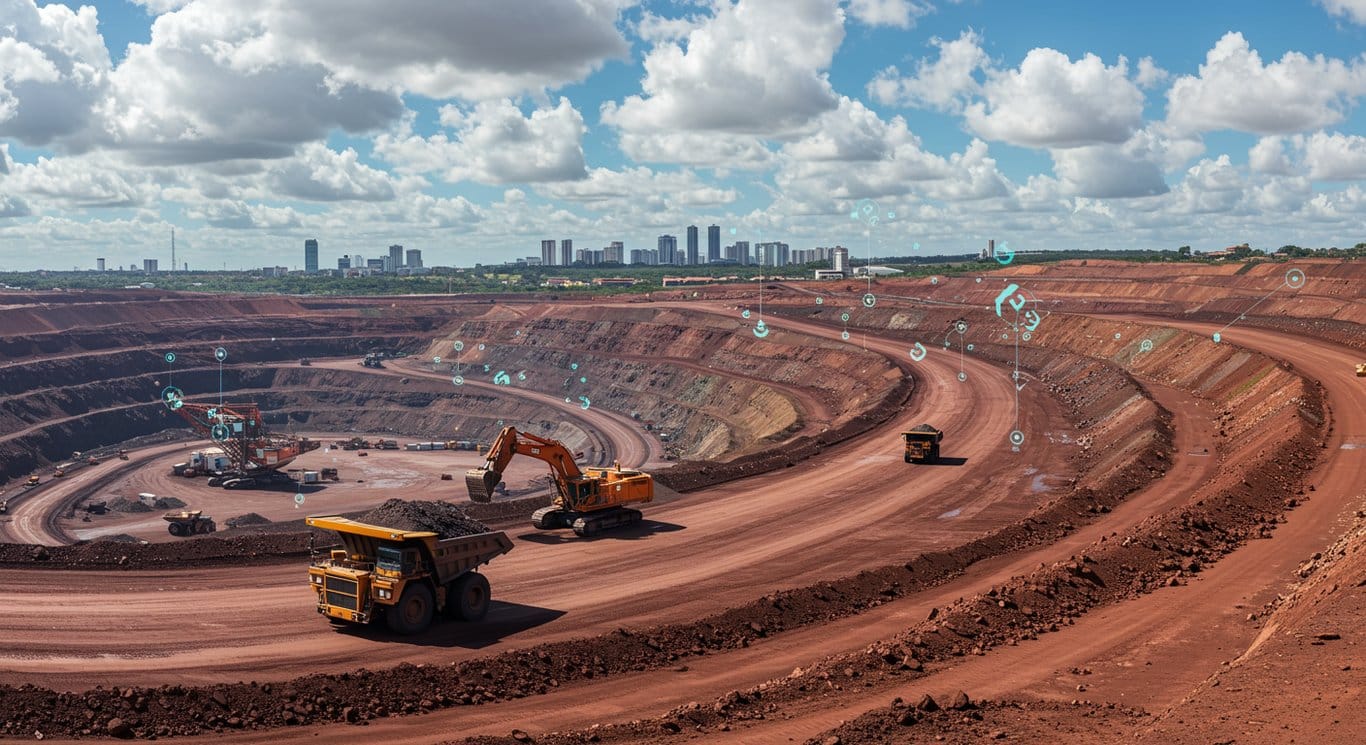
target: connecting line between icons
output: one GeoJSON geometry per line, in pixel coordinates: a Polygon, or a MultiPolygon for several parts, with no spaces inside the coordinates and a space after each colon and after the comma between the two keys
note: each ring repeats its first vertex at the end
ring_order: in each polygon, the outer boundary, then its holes
{"type": "Polygon", "coordinates": [[[1227,324],[1216,332],[1216,335],[1220,335],[1224,331],[1242,319],[1260,304],[1281,288],[1278,286],[1255,302],[1232,321],[1227,324]]]}

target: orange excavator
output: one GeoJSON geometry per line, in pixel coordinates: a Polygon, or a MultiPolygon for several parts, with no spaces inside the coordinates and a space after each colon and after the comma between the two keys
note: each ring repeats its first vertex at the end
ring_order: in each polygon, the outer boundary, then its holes
{"type": "Polygon", "coordinates": [[[533,513],[532,523],[535,528],[545,530],[572,528],[576,535],[586,537],[607,529],[634,524],[642,520],[642,512],[624,505],[651,502],[654,495],[654,482],[651,476],[637,470],[622,469],[619,464],[612,468],[579,468],[572,453],[560,442],[521,432],[510,426],[503,429],[489,449],[484,467],[467,470],[466,481],[471,501],[483,503],[491,502],[494,489],[501,480],[503,472],[514,455],[525,455],[549,464],[557,492],[552,504],[533,513]]]}
{"type": "Polygon", "coordinates": [[[173,410],[188,422],[197,432],[210,438],[229,455],[236,473],[218,483],[225,488],[250,488],[275,481],[286,482],[291,479],[278,471],[303,454],[318,448],[320,443],[309,439],[270,434],[265,428],[259,408],[256,403],[236,403],[224,405],[199,404],[178,401],[173,410]]]}

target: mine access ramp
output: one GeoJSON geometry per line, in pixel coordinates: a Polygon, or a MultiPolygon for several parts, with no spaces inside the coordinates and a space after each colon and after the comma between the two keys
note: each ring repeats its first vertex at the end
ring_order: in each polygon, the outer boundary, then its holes
{"type": "Polygon", "coordinates": [[[513,543],[502,530],[445,538],[432,531],[403,530],[359,522],[339,516],[318,516],[306,518],[308,526],[337,532],[344,548],[332,550],[326,558],[314,558],[308,574],[317,597],[317,611],[334,623],[368,623],[382,617],[394,633],[411,634],[427,629],[437,612],[464,621],[482,621],[491,603],[489,582],[475,569],[512,549],[513,543]]]}

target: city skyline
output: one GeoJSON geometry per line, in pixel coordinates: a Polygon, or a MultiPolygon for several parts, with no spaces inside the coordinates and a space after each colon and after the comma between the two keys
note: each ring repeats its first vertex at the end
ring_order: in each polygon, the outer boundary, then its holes
{"type": "MultiPolygon", "coordinates": [[[[841,244],[883,255],[918,245],[927,254],[969,253],[991,236],[1017,247],[1148,249],[1354,245],[1366,235],[1366,55],[1366,9],[1342,0],[1077,5],[1066,24],[1015,3],[920,0],[719,0],[702,4],[622,0],[508,0],[513,13],[487,14],[472,6],[414,0],[397,19],[385,7],[356,8],[354,22],[390,30],[360,52],[336,15],[311,9],[316,0],[265,0],[248,8],[222,0],[134,0],[73,6],[6,0],[5,69],[0,75],[0,270],[93,265],[95,257],[156,255],[162,267],[265,266],[312,236],[324,242],[319,264],[393,243],[423,247],[430,265],[513,262],[544,235],[574,235],[581,246],[651,247],[657,235],[694,225],[736,227],[755,245],[778,235],[793,245],[841,244]],[[848,218],[863,198],[877,202],[877,226],[848,218]],[[307,26],[290,21],[298,11],[317,18],[307,26]],[[162,247],[176,230],[177,258],[162,247]],[[487,49],[518,48],[502,58],[487,49]]],[[[701,256],[715,258],[711,235],[698,239],[701,256]]]]}

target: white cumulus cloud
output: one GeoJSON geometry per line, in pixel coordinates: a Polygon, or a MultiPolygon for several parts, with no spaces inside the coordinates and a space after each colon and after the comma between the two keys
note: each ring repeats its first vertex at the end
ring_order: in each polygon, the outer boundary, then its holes
{"type": "Polygon", "coordinates": [[[1366,63],[1359,59],[1349,62],[1317,55],[1311,57],[1298,52],[1287,52],[1280,60],[1264,64],[1259,54],[1240,33],[1230,32],[1220,39],[1208,53],[1196,76],[1184,75],[1175,80],[1168,92],[1168,121],[1176,127],[1189,131],[1239,130],[1259,134],[1288,134],[1333,125],[1343,120],[1347,111],[1366,90],[1366,63]]]}
{"type": "Polygon", "coordinates": [[[1250,149],[1248,158],[1249,166],[1254,172],[1281,175],[1290,175],[1292,168],[1291,163],[1285,152],[1285,138],[1280,136],[1267,136],[1259,139],[1257,143],[1250,149]]]}
{"type": "Polygon", "coordinates": [[[849,0],[848,11],[853,18],[866,25],[873,26],[886,26],[904,29],[910,29],[918,18],[924,16],[932,10],[931,5],[913,0],[849,0]]]}
{"type": "Polygon", "coordinates": [[[1314,180],[1347,181],[1366,179],[1366,137],[1336,133],[1326,133],[1321,131],[1299,139],[1309,177],[1314,180]]]}
{"type": "Polygon", "coordinates": [[[1317,0],[1332,16],[1343,17],[1354,23],[1361,25],[1366,25],[1366,0],[1317,0]]]}
{"type": "Polygon", "coordinates": [[[1024,146],[1064,148],[1126,141],[1142,124],[1143,95],[1127,75],[1127,64],[1123,58],[1114,66],[1107,65],[1097,56],[1089,54],[1074,62],[1057,50],[1036,47],[1028,53],[1018,69],[991,72],[983,90],[985,101],[968,104],[965,113],[967,124],[978,136],[1024,146]]]}
{"type": "Polygon", "coordinates": [[[587,174],[582,142],[585,128],[582,116],[567,98],[561,98],[556,106],[536,109],[527,117],[509,100],[481,102],[470,110],[448,105],[441,109],[441,123],[449,130],[425,138],[411,133],[409,125],[398,133],[382,134],[376,138],[375,153],[407,173],[440,173],[449,182],[467,181],[495,184],[559,181],[585,178],[587,174]]]}
{"type": "Polygon", "coordinates": [[[923,59],[917,62],[915,73],[902,77],[896,67],[889,67],[880,72],[868,86],[869,94],[880,103],[934,108],[943,111],[961,111],[965,96],[980,91],[980,85],[973,74],[989,65],[989,59],[981,47],[982,37],[975,31],[966,30],[955,40],[932,39],[931,43],[939,49],[937,60],[923,59]]]}

